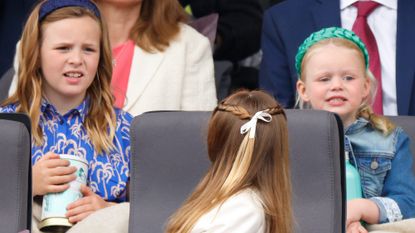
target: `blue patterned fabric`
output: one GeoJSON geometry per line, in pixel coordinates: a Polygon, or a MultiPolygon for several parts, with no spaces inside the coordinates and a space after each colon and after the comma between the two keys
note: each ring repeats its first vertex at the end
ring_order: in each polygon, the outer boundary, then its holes
{"type": "MultiPolygon", "coordinates": [[[[40,146],[32,145],[32,164],[34,164],[45,154],[50,151],[60,154],[70,154],[79,156],[86,159],[89,163],[88,178],[88,186],[96,193],[108,201],[122,202],[126,200],[126,183],[129,176],[130,164],[130,138],[129,134],[130,126],[133,117],[129,114],[116,108],[116,132],[114,140],[115,149],[111,150],[109,154],[97,154],[97,152],[92,146],[83,123],[87,115],[88,105],[88,101],[84,100],[77,108],[73,109],[64,115],[60,115],[54,106],[43,100],[41,107],[41,116],[39,124],[43,131],[44,144],[40,146]]],[[[12,104],[0,108],[0,112],[11,113],[16,111],[17,104],[12,104]]]]}

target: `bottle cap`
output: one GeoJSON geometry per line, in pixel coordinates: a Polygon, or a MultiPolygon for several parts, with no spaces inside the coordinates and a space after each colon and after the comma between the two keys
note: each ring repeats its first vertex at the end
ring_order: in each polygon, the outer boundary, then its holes
{"type": "Polygon", "coordinates": [[[349,161],[349,151],[345,151],[344,155],[345,153],[345,160],[348,161],[349,161]]]}

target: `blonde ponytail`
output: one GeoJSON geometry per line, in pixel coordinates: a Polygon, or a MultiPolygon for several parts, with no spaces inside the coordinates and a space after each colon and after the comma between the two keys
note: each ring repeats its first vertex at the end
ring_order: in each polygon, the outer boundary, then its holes
{"type": "Polygon", "coordinates": [[[375,114],[369,105],[365,104],[359,110],[356,117],[358,118],[361,117],[369,121],[374,128],[380,131],[385,135],[387,135],[391,133],[396,127],[394,123],[388,118],[384,116],[375,114]]]}

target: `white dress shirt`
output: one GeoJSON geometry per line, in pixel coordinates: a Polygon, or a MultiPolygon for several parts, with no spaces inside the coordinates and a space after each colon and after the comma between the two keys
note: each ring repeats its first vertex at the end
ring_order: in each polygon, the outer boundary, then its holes
{"type": "MultiPolygon", "coordinates": [[[[383,111],[384,115],[397,115],[396,75],[396,46],[397,24],[397,10],[398,4],[397,0],[372,0],[381,4],[381,5],[372,12],[367,18],[369,27],[370,27],[376,39],[378,47],[381,64],[382,85],[383,103],[383,111]]],[[[340,0],[341,20],[342,27],[351,30],[357,16],[357,8],[353,4],[358,0],[340,0]]]]}

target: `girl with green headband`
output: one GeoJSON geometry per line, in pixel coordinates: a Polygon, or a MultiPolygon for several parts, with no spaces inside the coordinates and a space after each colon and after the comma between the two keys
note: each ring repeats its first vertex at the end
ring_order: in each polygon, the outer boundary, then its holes
{"type": "Polygon", "coordinates": [[[301,108],[308,107],[337,113],[342,120],[345,130],[345,149],[350,155],[350,162],[358,169],[361,179],[363,198],[354,199],[347,202],[347,211],[346,228],[347,232],[367,232],[361,224],[361,220],[369,224],[392,222],[415,217],[415,179],[412,168],[412,155],[410,149],[409,138],[402,128],[395,126],[388,118],[374,114],[370,106],[376,91],[376,82],[368,69],[369,59],[368,53],[364,44],[353,32],[341,28],[331,27],[312,33],[299,48],[296,58],[296,67],[299,78],[297,85],[298,98],[297,103],[301,108]]]}

